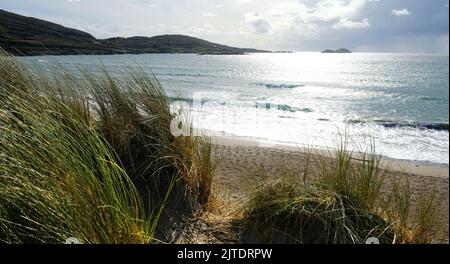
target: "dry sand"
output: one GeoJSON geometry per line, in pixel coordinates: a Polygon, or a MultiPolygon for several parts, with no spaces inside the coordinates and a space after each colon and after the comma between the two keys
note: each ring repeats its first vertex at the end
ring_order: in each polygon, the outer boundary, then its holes
{"type": "MultiPolygon", "coordinates": [[[[286,169],[301,174],[304,168],[305,156],[305,149],[291,146],[276,145],[247,138],[213,136],[212,140],[213,144],[212,155],[217,164],[216,177],[213,184],[215,191],[228,199],[232,203],[242,203],[251,191],[255,190],[257,186],[280,177],[280,170],[286,169]]],[[[419,192],[424,191],[430,195],[434,194],[439,207],[440,217],[443,224],[442,238],[435,242],[448,243],[449,217],[449,173],[448,166],[390,160],[384,160],[384,166],[389,169],[388,176],[383,188],[387,190],[390,188],[389,177],[396,179],[408,179],[413,190],[412,201],[414,207],[419,192]]],[[[312,176],[317,165],[311,162],[309,166],[312,176]]],[[[311,150],[314,155],[324,153],[317,150],[311,150]]]]}

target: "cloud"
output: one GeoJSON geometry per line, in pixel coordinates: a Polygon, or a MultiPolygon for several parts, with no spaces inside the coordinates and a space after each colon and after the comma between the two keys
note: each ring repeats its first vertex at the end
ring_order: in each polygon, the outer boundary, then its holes
{"type": "Polygon", "coordinates": [[[116,36],[129,37],[134,35],[147,36],[166,34],[185,34],[215,42],[238,47],[251,47],[270,50],[281,50],[316,51],[335,46],[347,47],[352,50],[356,47],[365,47],[364,50],[379,51],[395,51],[403,49],[413,51],[448,52],[448,38],[439,36],[448,36],[448,0],[425,1],[421,0],[290,0],[199,0],[81,0],[0,0],[0,8],[27,16],[36,17],[74,28],[86,31],[98,38],[106,38],[116,36]]]}
{"type": "Polygon", "coordinates": [[[391,15],[398,16],[408,16],[412,14],[405,8],[403,9],[399,9],[401,10],[396,9],[392,9],[391,14],[391,15]]]}
{"type": "Polygon", "coordinates": [[[345,18],[341,18],[337,23],[333,25],[333,28],[339,29],[343,28],[352,29],[357,29],[366,28],[370,26],[370,24],[368,18],[361,19],[363,20],[361,21],[352,21],[345,18]]]}
{"type": "Polygon", "coordinates": [[[202,16],[207,17],[214,17],[217,15],[213,13],[211,13],[206,12],[202,14],[202,16]]]}
{"type": "Polygon", "coordinates": [[[431,36],[398,36],[388,39],[383,40],[388,45],[382,46],[375,44],[370,44],[356,47],[351,50],[361,52],[369,52],[373,51],[386,52],[418,53],[423,53],[433,51],[435,52],[446,53],[448,54],[449,46],[449,38],[448,34],[443,35],[431,36]]]}
{"type": "Polygon", "coordinates": [[[254,0],[236,0],[235,3],[239,5],[240,4],[248,4],[252,2],[254,0]]]}
{"type": "Polygon", "coordinates": [[[351,17],[356,15],[363,9],[366,4],[366,0],[352,0],[348,1],[332,0],[322,1],[317,3],[314,7],[310,8],[308,14],[310,20],[324,21],[328,21],[333,20],[337,18],[346,18],[351,17]]]}
{"type": "Polygon", "coordinates": [[[220,32],[216,30],[214,26],[208,24],[202,27],[190,27],[186,30],[187,34],[202,37],[210,35],[219,34],[220,34],[220,32]]]}
{"type": "Polygon", "coordinates": [[[245,21],[245,22],[254,33],[260,34],[264,34],[269,32],[272,30],[272,26],[269,20],[266,18],[262,16],[257,13],[246,13],[245,15],[244,13],[245,21]]]}

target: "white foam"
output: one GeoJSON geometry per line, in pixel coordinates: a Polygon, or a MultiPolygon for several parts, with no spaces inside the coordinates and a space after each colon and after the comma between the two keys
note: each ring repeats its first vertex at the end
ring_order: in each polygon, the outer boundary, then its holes
{"type": "Polygon", "coordinates": [[[442,131],[404,127],[387,128],[374,123],[348,124],[340,118],[335,118],[312,112],[292,112],[275,109],[258,109],[245,102],[239,101],[223,105],[212,101],[204,104],[201,111],[193,111],[192,115],[196,116],[194,126],[203,129],[221,131],[238,136],[259,138],[277,142],[291,143],[301,146],[312,146],[321,148],[328,147],[336,147],[342,135],[347,133],[350,139],[350,149],[361,151],[370,144],[370,139],[374,140],[377,153],[391,158],[440,163],[448,163],[449,137],[448,131],[442,131]]]}

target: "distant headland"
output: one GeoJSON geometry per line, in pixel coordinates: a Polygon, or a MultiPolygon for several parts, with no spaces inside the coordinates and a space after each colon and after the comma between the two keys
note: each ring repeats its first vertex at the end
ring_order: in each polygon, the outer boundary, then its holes
{"type": "Polygon", "coordinates": [[[333,50],[329,49],[324,50],[320,53],[353,53],[349,50],[344,48],[340,48],[340,49],[333,50]]]}
{"type": "Polygon", "coordinates": [[[124,54],[165,53],[188,53],[222,55],[229,54],[262,53],[266,53],[271,51],[246,48],[231,47],[184,35],[163,35],[151,37],[142,37],[138,36],[128,38],[116,37],[105,39],[97,39],[88,33],[78,30],[66,27],[50,22],[30,17],[23,16],[2,10],[0,10],[0,48],[16,56],[49,55],[91,55],[124,54]]]}

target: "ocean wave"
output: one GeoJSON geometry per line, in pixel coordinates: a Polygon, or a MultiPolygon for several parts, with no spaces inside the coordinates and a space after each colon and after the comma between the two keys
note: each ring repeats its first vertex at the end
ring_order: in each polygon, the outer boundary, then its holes
{"type": "Polygon", "coordinates": [[[167,76],[182,77],[216,77],[213,75],[207,74],[185,73],[164,73],[162,72],[157,75],[163,76],[167,76]]]}
{"type": "Polygon", "coordinates": [[[280,115],[277,117],[282,118],[295,119],[297,119],[295,117],[291,116],[286,116],[280,115]]]}
{"type": "Polygon", "coordinates": [[[171,103],[179,101],[188,103],[188,104],[192,105],[193,103],[193,98],[189,98],[176,96],[167,96],[168,101],[171,103]]]}
{"type": "Polygon", "coordinates": [[[287,105],[278,105],[277,109],[282,111],[297,112],[312,112],[312,109],[308,108],[302,108],[294,107],[287,105]]]}
{"type": "Polygon", "coordinates": [[[301,87],[302,87],[306,86],[302,84],[294,84],[276,83],[256,83],[256,85],[261,86],[263,86],[270,89],[289,89],[301,87]]]}
{"type": "Polygon", "coordinates": [[[310,108],[302,108],[290,106],[286,104],[280,104],[262,103],[256,103],[255,106],[257,108],[263,108],[268,110],[270,109],[274,109],[289,112],[305,112],[307,113],[312,112],[314,111],[310,108]]]}
{"type": "Polygon", "coordinates": [[[433,97],[429,97],[423,96],[425,97],[420,97],[417,99],[424,101],[448,101],[448,98],[433,97]]]}
{"type": "MultiPolygon", "coordinates": [[[[447,123],[435,123],[413,122],[402,122],[387,120],[375,120],[371,122],[373,122],[378,125],[382,126],[386,128],[406,128],[427,129],[441,131],[449,131],[449,124],[447,123]]],[[[348,123],[355,124],[362,124],[369,123],[369,122],[361,120],[347,120],[348,123]]]]}

